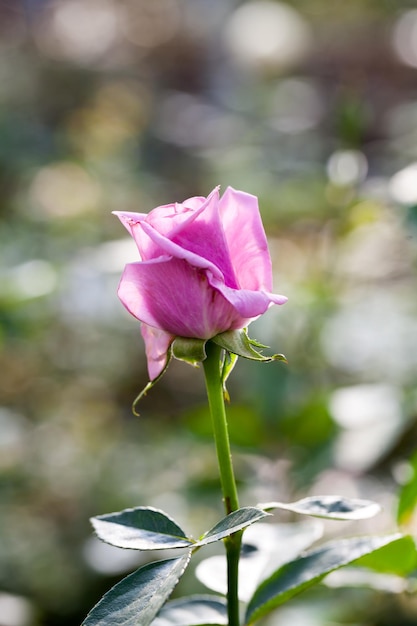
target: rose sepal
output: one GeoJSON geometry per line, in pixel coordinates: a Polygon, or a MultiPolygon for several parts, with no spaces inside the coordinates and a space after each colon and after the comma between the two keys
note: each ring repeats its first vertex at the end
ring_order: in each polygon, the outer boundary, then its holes
{"type": "Polygon", "coordinates": [[[237,362],[238,358],[238,355],[227,351],[225,351],[224,354],[221,377],[223,392],[224,399],[228,402],[230,402],[230,396],[226,385],[228,378],[237,362]]]}
{"type": "Polygon", "coordinates": [[[206,359],[205,345],[208,340],[202,339],[182,337],[177,336],[172,342],[169,347],[167,352],[165,365],[163,369],[156,378],[150,380],[144,388],[138,394],[132,404],[132,410],[136,417],[140,415],[136,409],[137,405],[141,400],[159,381],[165,373],[173,357],[178,360],[183,361],[195,367],[201,362],[206,359]]]}
{"type": "Polygon", "coordinates": [[[198,364],[206,359],[207,355],[205,349],[206,339],[182,337],[177,336],[174,340],[171,346],[172,352],[172,356],[177,359],[185,362],[197,368],[198,364]]]}
{"type": "Polygon", "coordinates": [[[165,365],[163,369],[157,377],[149,381],[146,385],[138,394],[132,404],[132,411],[135,416],[141,416],[136,409],[136,407],[141,400],[159,381],[163,376],[168,368],[169,365],[172,358],[173,352],[172,344],[168,349],[166,357],[166,361],[165,365]]]}
{"type": "Polygon", "coordinates": [[[247,359],[264,362],[269,362],[277,360],[287,362],[286,357],[282,354],[275,354],[270,356],[266,356],[254,348],[268,348],[268,347],[250,338],[247,333],[247,329],[229,330],[217,335],[211,340],[228,352],[247,359]]]}
{"type": "Polygon", "coordinates": [[[229,395],[226,386],[226,382],[237,361],[239,355],[244,358],[261,362],[281,361],[288,362],[283,354],[277,354],[266,356],[254,348],[264,349],[269,347],[249,337],[246,328],[226,331],[217,335],[210,340],[177,336],[170,345],[167,352],[165,366],[158,376],[152,380],[139,392],[132,405],[132,410],[135,415],[140,415],[135,408],[140,401],[164,375],[172,358],[183,361],[195,367],[206,359],[206,345],[208,341],[212,341],[225,350],[225,354],[222,367],[222,379],[224,398],[229,401],[229,395]]]}

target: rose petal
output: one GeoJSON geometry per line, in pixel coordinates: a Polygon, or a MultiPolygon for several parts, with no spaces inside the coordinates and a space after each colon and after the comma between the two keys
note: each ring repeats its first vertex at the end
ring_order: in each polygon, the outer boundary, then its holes
{"type": "Polygon", "coordinates": [[[284,296],[285,295],[276,294],[265,292],[269,299],[271,304],[281,305],[284,304],[288,301],[288,297],[284,296]]]}
{"type": "Polygon", "coordinates": [[[119,296],[125,307],[144,324],[143,333],[147,347],[148,367],[154,377],[163,370],[170,341],[176,336],[207,339],[228,330],[241,328],[263,313],[273,304],[283,304],[288,298],[272,293],[272,274],[270,257],[256,197],[229,187],[220,200],[218,186],[207,198],[193,197],[183,202],[159,206],[148,214],[141,213],[115,212],[137,244],[143,262],[127,264],[119,286],[119,296]]]}
{"type": "Polygon", "coordinates": [[[220,200],[219,208],[231,261],[240,288],[254,291],[263,290],[269,293],[272,289],[272,267],[266,238],[260,215],[257,198],[250,194],[228,187],[220,200]]]}
{"type": "Polygon", "coordinates": [[[170,239],[182,248],[199,256],[209,261],[220,270],[226,284],[231,287],[236,288],[237,284],[229,253],[224,231],[219,212],[219,196],[218,187],[212,192],[203,206],[204,211],[200,209],[195,219],[184,224],[177,228],[175,234],[171,233],[170,239]]]}
{"type": "Polygon", "coordinates": [[[167,364],[169,347],[174,338],[175,337],[164,331],[150,326],[143,323],[141,325],[141,333],[145,343],[145,347],[149,377],[151,381],[157,378],[163,371],[167,364]]]}
{"type": "Polygon", "coordinates": [[[262,291],[254,291],[246,289],[231,289],[215,277],[212,277],[208,274],[210,284],[220,292],[231,304],[242,318],[253,319],[264,313],[272,304],[283,304],[287,301],[287,297],[280,295],[272,294],[262,291]]]}
{"type": "Polygon", "coordinates": [[[143,230],[154,243],[157,244],[161,254],[186,260],[189,264],[195,268],[198,268],[210,270],[216,277],[222,280],[223,279],[223,275],[219,268],[207,259],[184,248],[172,241],[162,235],[146,222],[142,222],[140,226],[143,230]]]}
{"type": "Polygon", "coordinates": [[[199,197],[194,197],[184,201],[183,203],[176,203],[159,207],[151,211],[146,217],[146,222],[161,234],[171,239],[181,230],[188,227],[205,209],[207,205],[212,202],[213,196],[217,196],[218,202],[218,188],[215,188],[207,198],[199,197]]]}
{"type": "Polygon", "coordinates": [[[134,226],[147,216],[146,214],[130,212],[117,211],[113,211],[112,214],[116,215],[120,221],[129,233],[134,239],[139,251],[140,257],[142,259],[141,247],[139,243],[136,239],[134,235],[134,226]]]}
{"type": "Polygon", "coordinates": [[[174,235],[177,231],[191,222],[197,217],[200,211],[203,211],[206,203],[210,202],[210,197],[216,190],[207,198],[199,197],[194,197],[189,199],[183,203],[173,203],[157,207],[149,213],[140,213],[117,211],[113,212],[119,219],[134,239],[136,243],[142,259],[147,260],[161,256],[161,250],[156,242],[147,235],[145,230],[140,227],[141,222],[145,222],[161,235],[168,238],[174,235]]]}
{"type": "Polygon", "coordinates": [[[161,250],[143,230],[140,225],[141,223],[145,221],[147,214],[139,213],[114,211],[113,214],[117,216],[133,238],[137,246],[141,260],[149,260],[161,256],[161,250]]]}
{"type": "MultiPolygon", "coordinates": [[[[169,242],[164,242],[162,238],[173,241],[180,247],[205,259],[219,268],[226,277],[227,284],[236,287],[236,282],[230,261],[225,238],[218,209],[219,197],[219,189],[217,186],[207,198],[197,197],[190,198],[182,203],[169,204],[155,208],[149,214],[122,212],[114,212],[136,241],[142,260],[148,260],[159,257],[165,252],[183,259],[183,253],[178,249],[169,248],[169,242]],[[152,236],[155,231],[159,237],[152,236]]],[[[202,267],[200,259],[197,266],[202,267]]]]}
{"type": "Polygon", "coordinates": [[[192,337],[207,339],[231,328],[243,327],[247,320],[243,319],[231,303],[223,297],[219,291],[210,286],[205,272],[189,265],[185,260],[174,258],[164,257],[157,260],[128,264],[125,269],[119,287],[118,294],[122,302],[129,312],[142,322],[176,336],[192,337]]]}

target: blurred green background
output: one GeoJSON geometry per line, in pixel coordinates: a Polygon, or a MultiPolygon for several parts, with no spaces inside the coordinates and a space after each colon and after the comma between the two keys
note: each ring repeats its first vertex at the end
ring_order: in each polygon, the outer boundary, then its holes
{"type": "MultiPolygon", "coordinates": [[[[93,538],[88,517],[132,506],[155,505],[175,517],[185,530],[198,536],[222,515],[214,451],[206,409],[202,372],[177,361],[142,403],[140,419],[133,416],[129,405],[148,379],[139,324],[125,312],[115,293],[124,263],[137,259],[134,247],[111,210],[147,211],[158,205],[208,193],[217,183],[257,194],[273,258],[275,291],[290,297],[285,307],[275,307],[251,326],[251,335],[287,356],[289,365],[239,362],[230,381],[229,421],[242,505],[328,493],[376,499],[385,511],[367,524],[328,525],[328,534],[395,530],[398,492],[414,471],[408,460],[417,445],[417,288],[417,13],[413,0],[295,0],[286,2],[219,0],[1,0],[0,11],[0,626],[76,626],[106,589],[141,562],[142,556],[108,547],[93,538]]],[[[292,602],[266,623],[275,626],[293,621],[298,626],[396,626],[417,624],[417,599],[400,594],[321,588],[292,602]]],[[[181,583],[179,593],[205,590],[189,573],[181,583]]],[[[416,520],[409,514],[408,531],[416,533],[416,520]]],[[[280,513],[278,522],[292,519],[280,513]]]]}

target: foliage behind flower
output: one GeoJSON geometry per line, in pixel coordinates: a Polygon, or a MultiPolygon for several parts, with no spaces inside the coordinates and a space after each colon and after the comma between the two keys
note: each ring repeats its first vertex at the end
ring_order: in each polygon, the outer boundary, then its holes
{"type": "Polygon", "coordinates": [[[216,187],[207,198],[198,197],[156,208],[148,214],[121,212],[115,212],[136,242],[142,260],[126,265],[118,291],[120,299],[129,312],[142,322],[142,335],[145,341],[150,379],[154,380],[161,374],[167,362],[169,347],[175,337],[209,339],[223,332],[244,328],[254,319],[265,312],[270,305],[286,303],[286,296],[272,294],[272,273],[270,257],[256,197],[247,193],[228,187],[221,198],[216,187]]]}

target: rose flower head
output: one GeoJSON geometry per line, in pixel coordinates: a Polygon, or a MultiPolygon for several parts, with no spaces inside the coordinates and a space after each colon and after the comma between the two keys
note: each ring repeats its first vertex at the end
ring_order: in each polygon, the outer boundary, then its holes
{"type": "Polygon", "coordinates": [[[272,294],[272,270],[270,256],[256,196],[228,187],[221,198],[217,186],[208,197],[193,197],[182,202],[157,207],[149,213],[115,212],[136,243],[141,260],[126,265],[119,286],[118,295],[125,308],[141,322],[141,331],[145,342],[149,376],[152,382],[163,373],[168,363],[172,344],[178,337],[206,341],[228,332],[243,329],[272,305],[286,303],[287,297],[272,294]]]}

